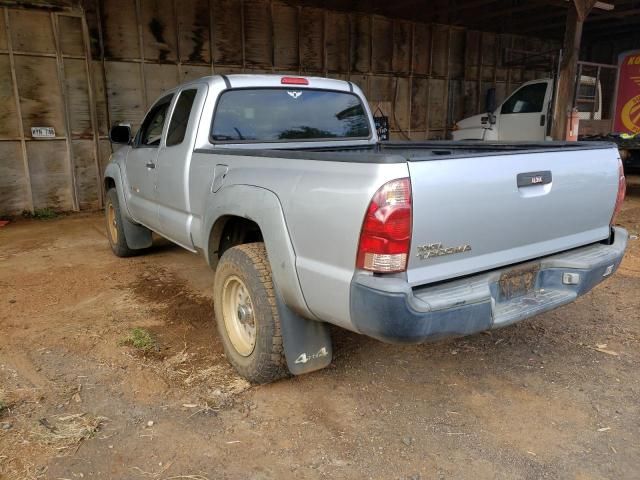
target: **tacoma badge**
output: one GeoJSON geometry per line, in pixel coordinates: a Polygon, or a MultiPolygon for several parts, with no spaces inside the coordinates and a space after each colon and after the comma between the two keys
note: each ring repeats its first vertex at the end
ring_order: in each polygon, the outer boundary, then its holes
{"type": "Polygon", "coordinates": [[[442,256],[461,253],[467,252],[472,250],[470,244],[465,244],[460,246],[450,247],[444,247],[442,243],[432,243],[430,244],[421,245],[417,247],[417,255],[421,260],[425,260],[434,257],[442,256]]]}

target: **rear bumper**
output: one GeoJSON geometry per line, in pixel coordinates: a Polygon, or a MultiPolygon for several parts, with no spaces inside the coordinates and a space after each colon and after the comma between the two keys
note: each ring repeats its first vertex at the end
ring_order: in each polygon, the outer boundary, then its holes
{"type": "Polygon", "coordinates": [[[530,263],[540,264],[531,293],[504,301],[500,299],[499,282],[501,275],[513,267],[505,268],[431,286],[413,289],[402,279],[356,274],[351,285],[350,310],[352,323],[360,333],[391,343],[420,343],[448,337],[467,335],[509,325],[568,303],[587,292],[614,273],[619,266],[626,248],[628,235],[625,230],[617,227],[612,231],[613,242],[609,245],[595,244],[542,258],[530,263]],[[574,274],[571,279],[565,278],[565,274],[574,274]]]}

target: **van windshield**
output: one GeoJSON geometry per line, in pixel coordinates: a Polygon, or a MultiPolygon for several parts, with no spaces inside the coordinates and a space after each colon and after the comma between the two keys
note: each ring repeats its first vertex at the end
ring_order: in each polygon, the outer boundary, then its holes
{"type": "Polygon", "coordinates": [[[217,143],[308,141],[328,139],[332,140],[365,138],[370,138],[370,128],[367,114],[359,97],[351,93],[326,90],[283,88],[231,89],[222,93],[218,101],[211,129],[211,139],[217,143]]]}

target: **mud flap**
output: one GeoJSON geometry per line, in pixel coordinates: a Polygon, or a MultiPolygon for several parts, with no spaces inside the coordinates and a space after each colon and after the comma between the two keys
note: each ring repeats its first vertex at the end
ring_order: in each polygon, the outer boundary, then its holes
{"type": "Polygon", "coordinates": [[[135,224],[130,221],[121,214],[121,219],[127,245],[130,249],[135,250],[151,247],[152,243],[152,231],[143,226],[135,224]]]}
{"type": "Polygon", "coordinates": [[[289,371],[294,375],[300,375],[327,367],[332,361],[332,344],[328,324],[317,321],[305,319],[297,314],[285,305],[279,293],[276,293],[277,304],[281,325],[285,356],[289,371]]]}

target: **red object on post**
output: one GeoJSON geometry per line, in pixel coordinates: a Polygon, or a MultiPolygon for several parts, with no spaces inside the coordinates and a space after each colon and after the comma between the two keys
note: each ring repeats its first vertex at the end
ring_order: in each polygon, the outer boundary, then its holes
{"type": "Polygon", "coordinates": [[[566,133],[565,140],[570,141],[578,141],[579,119],[579,112],[577,108],[572,109],[567,116],[567,129],[566,133]]]}

